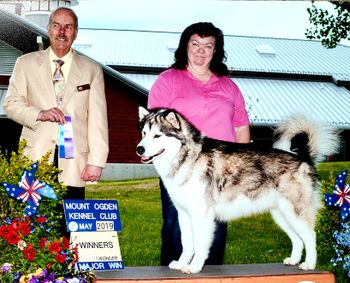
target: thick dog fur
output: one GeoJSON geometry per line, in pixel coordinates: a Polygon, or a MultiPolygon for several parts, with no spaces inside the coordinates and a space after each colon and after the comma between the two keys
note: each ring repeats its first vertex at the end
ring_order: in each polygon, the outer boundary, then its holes
{"type": "Polygon", "coordinates": [[[153,163],[166,187],[178,213],[183,251],[179,259],[170,263],[168,267],[187,273],[196,273],[200,272],[208,255],[215,229],[215,220],[227,221],[269,211],[275,221],[288,235],[292,243],[292,254],[284,260],[284,264],[295,265],[300,263],[299,267],[304,270],[314,269],[316,265],[316,238],[314,229],[317,210],[321,205],[318,182],[314,164],[326,156],[338,152],[338,135],[329,127],[316,125],[301,117],[289,119],[280,125],[275,132],[278,138],[272,149],[257,149],[253,145],[224,142],[208,138],[204,136],[175,111],[168,109],[157,109],[150,112],[140,106],[139,114],[142,139],[137,147],[137,153],[143,163],[153,163]],[[304,246],[306,251],[305,261],[300,264],[304,246]]]}

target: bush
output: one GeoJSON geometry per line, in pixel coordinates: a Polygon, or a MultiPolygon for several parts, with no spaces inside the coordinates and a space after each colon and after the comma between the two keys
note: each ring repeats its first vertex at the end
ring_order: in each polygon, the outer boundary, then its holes
{"type": "MultiPolygon", "coordinates": [[[[342,227],[341,223],[339,219],[339,208],[329,207],[325,205],[319,212],[316,228],[317,238],[318,266],[320,269],[327,270],[333,273],[336,277],[339,283],[345,282],[349,282],[347,276],[347,270],[343,268],[342,262],[335,263],[335,261],[338,257],[336,252],[337,246],[334,234],[337,231],[341,231],[342,227]]],[[[329,171],[328,178],[323,179],[321,183],[321,190],[322,194],[332,194],[334,189],[335,179],[333,171],[329,171]]],[[[349,239],[350,242],[350,236],[349,239]]]]}
{"type": "MultiPolygon", "coordinates": [[[[35,175],[35,178],[47,184],[53,188],[59,201],[43,197],[40,202],[39,213],[46,216],[55,225],[50,228],[54,231],[58,231],[58,226],[62,219],[62,209],[56,209],[63,206],[62,197],[66,190],[66,188],[63,184],[58,182],[59,169],[55,167],[52,163],[48,162],[50,151],[38,161],[38,168],[35,175]]],[[[6,159],[0,151],[0,182],[4,182],[12,184],[18,184],[19,181],[24,169],[30,169],[30,167],[33,162],[27,157],[23,153],[26,142],[22,140],[19,144],[18,152],[12,152],[10,158],[6,159]]],[[[27,205],[26,203],[22,203],[15,199],[9,198],[4,189],[0,185],[0,223],[4,221],[4,219],[10,215],[14,216],[14,215],[18,216],[22,215],[27,205]]]]}
{"type": "MultiPolygon", "coordinates": [[[[63,204],[63,196],[66,191],[66,187],[58,181],[59,170],[53,164],[48,161],[50,152],[40,159],[37,167],[32,167],[33,161],[29,160],[23,153],[26,141],[20,141],[18,153],[12,152],[8,160],[0,151],[0,248],[1,252],[0,265],[0,282],[6,283],[19,282],[66,282],[73,278],[77,282],[93,282],[93,273],[75,271],[74,266],[78,259],[78,248],[70,246],[69,241],[60,235],[60,226],[64,223],[62,210],[63,204]],[[3,188],[18,184],[25,170],[35,171],[35,179],[51,187],[54,191],[57,199],[42,197],[36,212],[32,214],[25,213],[28,203],[9,197],[7,193],[3,188]]],[[[35,195],[27,192],[30,198],[35,195]]]]}

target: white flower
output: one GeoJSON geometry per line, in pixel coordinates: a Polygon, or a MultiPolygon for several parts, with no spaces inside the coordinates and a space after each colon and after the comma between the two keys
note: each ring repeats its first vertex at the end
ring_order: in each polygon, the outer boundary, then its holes
{"type": "Polygon", "coordinates": [[[67,279],[67,282],[70,283],[79,283],[79,279],[77,278],[73,278],[71,279],[67,279]]]}
{"type": "Polygon", "coordinates": [[[20,240],[17,245],[17,246],[22,252],[27,246],[27,244],[24,240],[20,240]]]}

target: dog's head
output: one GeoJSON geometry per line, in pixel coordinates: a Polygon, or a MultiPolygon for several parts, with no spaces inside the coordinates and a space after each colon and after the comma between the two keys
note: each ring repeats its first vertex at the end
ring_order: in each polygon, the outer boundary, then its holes
{"type": "Polygon", "coordinates": [[[142,138],[136,149],[137,154],[141,157],[141,162],[146,163],[150,163],[157,159],[161,159],[163,157],[172,158],[178,153],[184,141],[182,130],[185,122],[185,120],[175,111],[167,109],[157,109],[149,111],[142,107],[139,107],[139,128],[142,135],[142,138]]]}

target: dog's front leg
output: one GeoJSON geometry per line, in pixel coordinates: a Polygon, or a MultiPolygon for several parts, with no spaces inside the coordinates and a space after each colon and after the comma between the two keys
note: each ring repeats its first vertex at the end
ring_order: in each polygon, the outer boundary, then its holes
{"type": "Polygon", "coordinates": [[[197,273],[201,271],[204,265],[205,261],[208,257],[210,248],[212,244],[214,236],[215,230],[215,221],[214,214],[209,211],[204,211],[198,215],[197,214],[193,220],[192,218],[193,235],[194,251],[194,255],[190,264],[186,267],[182,269],[182,272],[187,273],[197,273]]]}
{"type": "Polygon", "coordinates": [[[169,264],[169,268],[172,269],[178,270],[182,270],[188,266],[193,256],[194,252],[193,239],[191,223],[191,220],[189,216],[185,211],[181,209],[177,209],[178,215],[179,225],[181,233],[182,253],[180,257],[177,261],[173,261],[169,264]]]}

